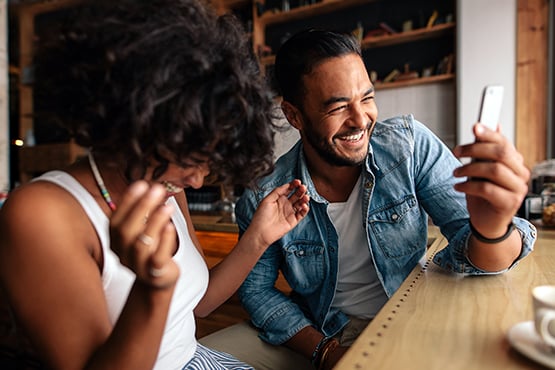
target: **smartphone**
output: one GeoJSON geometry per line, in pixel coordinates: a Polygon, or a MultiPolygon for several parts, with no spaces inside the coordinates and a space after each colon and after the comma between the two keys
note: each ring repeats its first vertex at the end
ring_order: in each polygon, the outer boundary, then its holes
{"type": "Polygon", "coordinates": [[[503,97],[504,87],[501,85],[486,85],[483,90],[479,114],[478,121],[485,126],[495,131],[499,123],[501,109],[503,97]]]}

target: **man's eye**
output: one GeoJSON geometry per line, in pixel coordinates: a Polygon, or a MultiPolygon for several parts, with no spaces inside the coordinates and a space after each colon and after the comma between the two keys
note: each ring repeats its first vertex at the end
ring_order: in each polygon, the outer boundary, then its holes
{"type": "Polygon", "coordinates": [[[361,101],[365,102],[368,102],[374,99],[374,96],[368,96],[362,99],[364,100],[361,101]]]}
{"type": "Polygon", "coordinates": [[[341,111],[346,109],[347,107],[347,105],[343,105],[338,107],[337,107],[329,111],[330,114],[341,112],[341,111]]]}

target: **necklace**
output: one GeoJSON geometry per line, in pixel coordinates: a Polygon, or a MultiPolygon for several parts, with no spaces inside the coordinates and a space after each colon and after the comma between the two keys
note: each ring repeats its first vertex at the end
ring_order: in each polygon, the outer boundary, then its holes
{"type": "Polygon", "coordinates": [[[117,209],[116,205],[111,198],[110,194],[107,189],[105,185],[102,177],[99,171],[91,151],[88,151],[88,160],[96,182],[104,199],[111,210],[114,211],[117,209]]]}

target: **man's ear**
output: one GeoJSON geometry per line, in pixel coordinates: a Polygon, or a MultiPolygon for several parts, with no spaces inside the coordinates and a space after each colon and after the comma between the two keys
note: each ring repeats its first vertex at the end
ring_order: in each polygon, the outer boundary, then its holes
{"type": "Polygon", "coordinates": [[[290,103],[286,101],[282,101],[281,106],[283,112],[289,123],[298,130],[300,130],[302,121],[300,112],[299,111],[295,106],[290,103]]]}

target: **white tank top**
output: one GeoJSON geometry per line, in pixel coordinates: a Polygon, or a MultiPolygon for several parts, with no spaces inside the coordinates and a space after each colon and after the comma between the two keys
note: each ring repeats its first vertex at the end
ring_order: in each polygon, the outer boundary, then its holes
{"type": "MultiPolygon", "coordinates": [[[[180,369],[193,357],[197,344],[195,336],[195,321],[193,310],[203,296],[208,286],[208,270],[205,262],[193,243],[189,235],[186,222],[174,198],[170,197],[167,201],[173,204],[177,210],[172,217],[178,235],[179,247],[173,258],[180,269],[180,275],[175,288],[157,360],[153,369],[157,370],[180,369]]],[[[102,272],[102,281],[109,312],[111,323],[115,324],[124,306],[135,279],[134,273],[120,263],[116,254],[110,249],[109,230],[109,220],[93,197],[83,186],[67,173],[59,171],[51,171],[35,179],[34,181],[43,180],[52,182],[65,189],[77,199],[87,214],[95,228],[101,244],[104,258],[104,264],[102,272]]]]}
{"type": "Polygon", "coordinates": [[[338,234],[339,253],[338,274],[335,295],[331,305],[348,315],[368,319],[372,319],[387,300],[387,296],[378,278],[367,240],[366,233],[363,226],[361,205],[360,176],[346,202],[329,203],[328,214],[338,234]]]}

